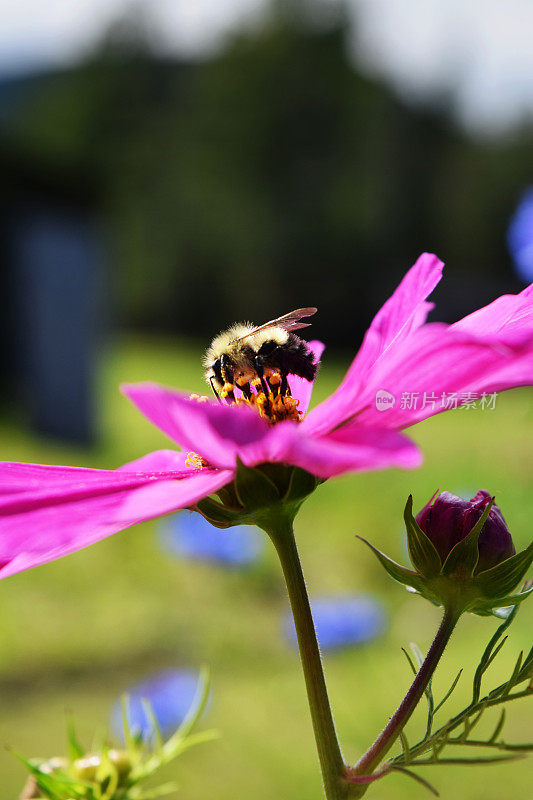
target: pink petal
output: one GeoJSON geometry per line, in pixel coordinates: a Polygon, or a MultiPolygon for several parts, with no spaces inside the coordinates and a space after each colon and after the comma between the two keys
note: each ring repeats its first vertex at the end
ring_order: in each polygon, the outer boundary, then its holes
{"type": "MultiPolygon", "coordinates": [[[[136,460],[121,466],[115,470],[92,469],[83,467],[71,467],[15,462],[0,462],[0,499],[2,494],[11,494],[18,491],[25,492],[37,490],[43,487],[49,488],[54,485],[71,487],[76,484],[88,484],[101,481],[102,473],[108,476],[109,483],[114,475],[116,484],[122,484],[125,479],[121,472],[139,473],[142,478],[147,471],[153,475],[171,470],[178,471],[177,477],[188,469],[185,465],[186,454],[173,450],[161,450],[146,455],[136,460]]],[[[130,474],[126,480],[132,479],[130,474]]]]}
{"type": "Polygon", "coordinates": [[[510,337],[516,334],[520,337],[533,336],[533,283],[518,295],[503,295],[490,304],[474,312],[451,326],[455,330],[461,330],[485,337],[491,335],[504,333],[510,337]]]}
{"type": "Polygon", "coordinates": [[[427,296],[432,292],[442,276],[443,263],[433,254],[423,253],[407,273],[394,293],[376,315],[365,336],[361,347],[339,388],[323,403],[311,411],[305,423],[308,430],[323,433],[336,426],[353,413],[354,403],[369,374],[377,362],[384,357],[423,324],[432,305],[426,301],[427,296]]]}
{"type": "MultiPolygon", "coordinates": [[[[233,472],[220,470],[194,470],[135,472],[45,466],[26,464],[0,463],[0,486],[13,485],[13,493],[4,492],[0,497],[0,577],[4,577],[73,552],[134,524],[181,508],[188,507],[232,480],[233,472]],[[26,491],[20,489],[22,480],[26,481],[26,491]]],[[[150,454],[149,460],[158,454],[150,454]]]]}
{"type": "Polygon", "coordinates": [[[368,427],[362,427],[355,430],[340,430],[326,436],[314,437],[307,434],[301,424],[286,422],[275,426],[267,437],[242,449],[241,456],[244,463],[250,466],[265,462],[282,462],[298,466],[322,478],[327,478],[347,472],[367,471],[392,467],[414,468],[420,465],[422,457],[417,447],[406,437],[394,431],[380,430],[368,427]]]}
{"type": "Polygon", "coordinates": [[[187,452],[168,449],[153,452],[145,455],[133,461],[127,463],[117,468],[117,471],[138,472],[154,472],[173,470],[182,471],[191,469],[186,466],[187,452]]]}
{"type": "Polygon", "coordinates": [[[405,276],[394,293],[375,316],[366,334],[359,352],[347,373],[346,380],[367,372],[372,368],[378,359],[392,347],[397,345],[425,322],[427,314],[434,305],[425,301],[441,279],[444,263],[433,254],[423,253],[405,276]]]}
{"type": "Polygon", "coordinates": [[[121,386],[122,390],[134,403],[146,417],[180,445],[188,450],[198,453],[212,466],[232,469],[236,461],[236,456],[241,446],[261,438],[269,431],[269,426],[254,410],[241,406],[231,406],[213,401],[199,402],[166,387],[153,383],[140,383],[121,386]]]}
{"type": "Polygon", "coordinates": [[[533,383],[533,339],[526,343],[508,344],[493,337],[487,340],[439,323],[433,323],[425,326],[398,347],[377,365],[360,399],[350,425],[372,424],[395,428],[406,427],[446,409],[442,401],[456,394],[459,404],[468,400],[468,394],[478,397],[514,387],[533,383]],[[395,405],[384,411],[377,410],[375,400],[377,390],[385,390],[395,396],[395,405]],[[416,407],[409,408],[409,399],[416,396],[416,407]]]}
{"type": "MultiPolygon", "coordinates": [[[[298,409],[304,414],[307,413],[313,389],[314,383],[295,375],[289,375],[289,383],[291,391],[291,395],[299,401],[298,409]]],[[[315,361],[319,362],[325,347],[323,343],[317,340],[312,340],[307,343],[309,348],[315,356],[315,361]]]]}
{"type": "Polygon", "coordinates": [[[100,471],[79,467],[51,466],[27,463],[5,462],[0,462],[0,495],[29,491],[39,488],[44,479],[49,486],[55,485],[70,485],[77,480],[88,481],[94,478],[98,479],[100,471]]]}

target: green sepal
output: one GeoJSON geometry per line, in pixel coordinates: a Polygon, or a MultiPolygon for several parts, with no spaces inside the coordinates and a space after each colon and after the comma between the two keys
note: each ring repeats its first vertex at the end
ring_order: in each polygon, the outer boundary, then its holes
{"type": "Polygon", "coordinates": [[[439,555],[435,547],[429,538],[422,530],[416,521],[412,513],[413,497],[409,495],[404,512],[404,517],[407,535],[408,547],[410,559],[416,571],[424,577],[429,578],[434,577],[440,573],[442,567],[442,563],[439,555]]]}
{"type": "Polygon", "coordinates": [[[239,508],[239,502],[236,494],[235,489],[233,482],[225,485],[218,490],[217,489],[216,495],[222,504],[230,508],[239,508]]]}
{"type": "Polygon", "coordinates": [[[209,522],[216,527],[224,529],[236,525],[242,524],[241,520],[242,514],[242,509],[236,508],[230,508],[209,497],[199,501],[194,508],[209,522]]]}
{"type": "Polygon", "coordinates": [[[152,705],[149,698],[141,698],[141,703],[146,720],[148,721],[151,728],[153,739],[153,749],[156,754],[159,754],[163,748],[164,740],[160,726],[152,705]]]}
{"type": "Polygon", "coordinates": [[[503,597],[513,590],[525,575],[533,560],[533,541],[527,548],[493,567],[480,573],[474,577],[474,582],[477,588],[487,597],[503,597]]]}
{"type": "Polygon", "coordinates": [[[483,527],[488,517],[494,503],[494,496],[484,510],[480,518],[466,537],[457,543],[450,552],[442,568],[442,575],[450,575],[458,572],[463,576],[471,577],[474,573],[477,564],[479,559],[479,552],[478,541],[483,527]]]}
{"type": "Polygon", "coordinates": [[[248,511],[255,510],[279,503],[280,497],[278,490],[272,480],[259,470],[245,466],[237,457],[237,468],[234,483],[237,497],[243,508],[248,511]]]}
{"type": "Polygon", "coordinates": [[[308,496],[316,489],[319,482],[318,478],[305,470],[298,467],[292,467],[288,490],[282,500],[287,503],[291,503],[300,501],[304,499],[308,496]]]}
{"type": "Polygon", "coordinates": [[[497,618],[502,619],[506,619],[515,607],[517,606],[531,595],[533,589],[503,598],[499,598],[494,602],[492,603],[491,614],[497,618]]]}
{"type": "Polygon", "coordinates": [[[269,479],[275,486],[280,497],[283,497],[286,493],[288,489],[293,468],[286,464],[273,462],[274,463],[265,462],[254,466],[254,469],[258,470],[269,479]]]}
{"type": "Polygon", "coordinates": [[[480,597],[471,602],[467,610],[473,613],[481,615],[493,615],[499,618],[505,619],[508,615],[513,607],[518,605],[531,595],[533,589],[529,589],[512,595],[484,598],[486,597],[480,597]]]}
{"type": "Polygon", "coordinates": [[[520,604],[522,602],[533,594],[533,587],[518,593],[501,598],[498,598],[497,602],[503,607],[507,607],[520,604]]]}
{"type": "Polygon", "coordinates": [[[443,601],[441,599],[437,600],[435,595],[429,591],[429,587],[425,586],[424,590],[420,590],[415,589],[411,586],[406,586],[406,590],[410,593],[422,597],[432,603],[433,606],[439,607],[443,605],[443,601]]]}
{"type": "Polygon", "coordinates": [[[482,600],[470,610],[474,613],[483,614],[487,615],[491,614],[498,618],[506,619],[512,608],[518,605],[529,597],[533,592],[533,587],[529,589],[512,595],[508,595],[504,597],[492,598],[486,600],[482,600]],[[478,607],[483,610],[478,612],[478,607]]]}
{"type": "Polygon", "coordinates": [[[400,565],[383,553],[363,537],[359,536],[357,537],[368,546],[376,556],[389,575],[395,580],[407,586],[414,588],[418,592],[423,593],[424,581],[420,575],[400,565]]]}
{"type": "Polygon", "coordinates": [[[166,743],[167,750],[172,750],[177,740],[184,741],[190,734],[203,715],[207,707],[211,690],[211,676],[209,666],[203,665],[201,669],[199,678],[194,698],[191,706],[176,732],[172,736],[166,743]]]}

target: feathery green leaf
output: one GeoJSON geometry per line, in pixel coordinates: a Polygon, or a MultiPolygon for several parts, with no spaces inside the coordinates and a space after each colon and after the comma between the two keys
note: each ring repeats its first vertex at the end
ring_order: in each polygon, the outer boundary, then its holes
{"type": "Polygon", "coordinates": [[[442,707],[452,694],[455,689],[462,674],[463,670],[464,669],[460,669],[457,675],[453,681],[450,687],[444,696],[441,700],[436,706],[434,710],[435,715],[442,707]]]}
{"type": "Polygon", "coordinates": [[[403,767],[398,766],[394,766],[392,769],[405,775],[411,778],[423,786],[427,789],[434,795],[438,797],[440,796],[436,788],[425,779],[410,770],[403,767]]]}

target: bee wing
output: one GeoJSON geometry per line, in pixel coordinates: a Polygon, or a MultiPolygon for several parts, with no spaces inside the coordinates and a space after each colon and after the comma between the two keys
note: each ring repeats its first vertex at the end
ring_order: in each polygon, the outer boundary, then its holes
{"type": "Polygon", "coordinates": [[[297,309],[253,329],[244,335],[233,341],[240,341],[257,333],[273,327],[280,327],[289,332],[309,326],[312,323],[303,322],[299,321],[303,318],[311,316],[317,312],[317,308],[311,307],[297,309]]]}

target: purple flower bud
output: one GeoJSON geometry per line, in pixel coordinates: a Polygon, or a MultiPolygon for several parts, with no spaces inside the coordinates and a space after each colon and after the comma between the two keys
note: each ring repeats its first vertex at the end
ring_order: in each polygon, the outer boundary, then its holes
{"type": "MultiPolygon", "coordinates": [[[[416,521],[435,547],[443,563],[454,546],[465,538],[482,515],[491,498],[488,492],[481,490],[470,500],[465,500],[448,492],[443,492],[423,507],[416,517],[416,521]]],[[[516,553],[509,530],[498,506],[493,505],[479,538],[479,560],[474,574],[487,570],[516,553]]]]}

